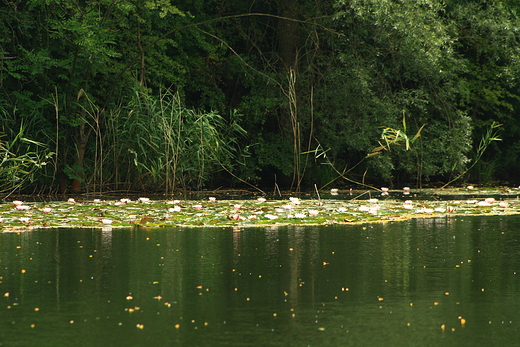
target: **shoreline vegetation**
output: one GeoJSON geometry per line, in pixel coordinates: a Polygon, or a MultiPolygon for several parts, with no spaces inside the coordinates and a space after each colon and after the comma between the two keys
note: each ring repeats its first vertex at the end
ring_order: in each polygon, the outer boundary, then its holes
{"type": "Polygon", "coordinates": [[[33,201],[11,200],[0,204],[0,227],[3,232],[21,232],[45,228],[101,228],[106,231],[115,228],[215,227],[233,227],[237,230],[249,227],[265,227],[291,225],[301,226],[395,222],[416,218],[450,217],[457,218],[476,215],[483,216],[520,214],[520,188],[501,188],[479,189],[470,187],[450,190],[426,189],[411,192],[406,188],[400,191],[382,189],[383,193],[368,191],[364,192],[340,191],[333,189],[329,192],[318,194],[282,195],[274,197],[250,196],[246,199],[223,195],[225,191],[218,195],[208,197],[207,192],[202,192],[199,198],[179,199],[153,198],[141,197],[137,198],[105,199],[82,196],[64,201],[49,200],[33,201]]]}

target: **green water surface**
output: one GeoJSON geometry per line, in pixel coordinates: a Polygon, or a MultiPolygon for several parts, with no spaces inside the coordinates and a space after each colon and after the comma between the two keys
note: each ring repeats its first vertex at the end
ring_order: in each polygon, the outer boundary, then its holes
{"type": "Polygon", "coordinates": [[[279,226],[246,228],[84,229],[44,229],[0,234],[0,346],[367,346],[520,346],[520,216],[482,217],[445,217],[366,225],[320,226],[279,226]]]}

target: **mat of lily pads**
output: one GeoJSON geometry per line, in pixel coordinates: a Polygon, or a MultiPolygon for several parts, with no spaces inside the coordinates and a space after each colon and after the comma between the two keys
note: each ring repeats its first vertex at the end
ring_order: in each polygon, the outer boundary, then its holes
{"type": "Polygon", "coordinates": [[[301,199],[294,197],[281,200],[269,200],[262,198],[247,200],[219,200],[212,197],[202,200],[152,200],[147,198],[108,200],[93,199],[50,202],[25,202],[17,200],[0,204],[0,226],[3,232],[52,227],[97,227],[104,228],[137,227],[167,227],[212,226],[221,227],[236,226],[297,225],[348,224],[360,223],[394,221],[416,218],[425,218],[441,216],[480,215],[508,215],[520,213],[520,200],[514,196],[497,199],[483,196],[477,198],[443,201],[414,200],[383,198],[374,198],[366,200],[319,199],[301,199]]]}

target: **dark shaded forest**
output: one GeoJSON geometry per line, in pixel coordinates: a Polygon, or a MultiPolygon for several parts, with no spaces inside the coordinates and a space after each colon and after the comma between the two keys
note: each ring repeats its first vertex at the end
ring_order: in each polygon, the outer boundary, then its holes
{"type": "Polygon", "coordinates": [[[133,190],[171,193],[178,189],[277,187],[294,190],[366,184],[380,186],[441,186],[447,184],[519,184],[520,118],[520,6],[517,1],[467,0],[189,0],[0,0],[0,190],[4,192],[54,193],[59,192],[103,192],[133,190]]]}

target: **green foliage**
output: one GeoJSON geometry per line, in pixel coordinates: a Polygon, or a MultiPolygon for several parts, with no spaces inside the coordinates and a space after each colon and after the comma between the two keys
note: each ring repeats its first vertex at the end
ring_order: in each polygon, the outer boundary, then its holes
{"type": "Polygon", "coordinates": [[[119,177],[105,177],[110,181],[122,182],[126,187],[145,189],[163,189],[167,192],[179,187],[190,188],[202,188],[215,172],[225,169],[230,170],[240,162],[239,140],[246,134],[239,124],[240,115],[235,113],[228,122],[215,112],[198,112],[184,107],[178,95],[168,91],[161,94],[159,99],[148,94],[136,91],[133,101],[110,120],[110,134],[103,139],[104,157],[107,161],[103,166],[119,177]]]}
{"type": "Polygon", "coordinates": [[[16,190],[21,190],[28,184],[32,182],[38,170],[47,165],[48,161],[54,154],[46,149],[42,143],[24,137],[24,130],[21,125],[19,132],[10,136],[4,133],[0,135],[0,192],[10,194],[16,190]]]}

